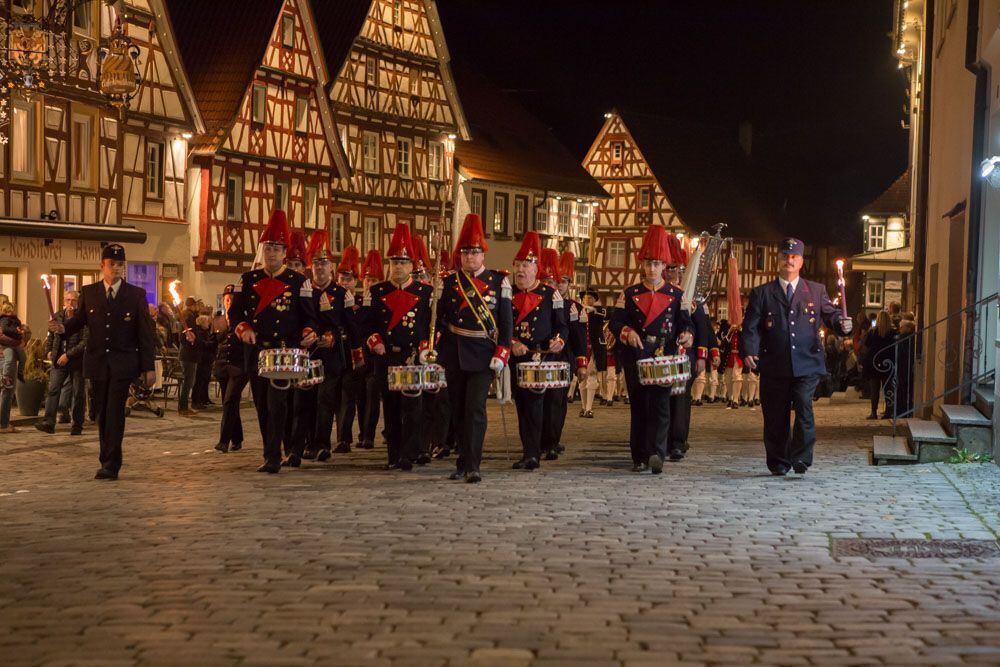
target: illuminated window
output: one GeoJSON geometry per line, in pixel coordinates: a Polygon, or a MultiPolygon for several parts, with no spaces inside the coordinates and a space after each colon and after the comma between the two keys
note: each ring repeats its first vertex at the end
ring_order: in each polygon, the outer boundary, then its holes
{"type": "Polygon", "coordinates": [[[513,214],[514,220],[514,235],[522,235],[525,231],[526,221],[527,199],[526,197],[517,196],[514,200],[513,214]]]}
{"type": "Polygon", "coordinates": [[[74,188],[94,188],[96,148],[96,129],[97,117],[96,112],[84,110],[78,112],[75,108],[71,116],[71,168],[72,184],[74,188]]]}
{"type": "Polygon", "coordinates": [[[13,99],[10,104],[11,108],[10,135],[11,159],[12,172],[15,179],[36,181],[40,175],[39,168],[41,143],[38,107],[36,103],[17,99],[13,99]]]}
{"type": "Polygon", "coordinates": [[[884,303],[884,281],[881,279],[870,279],[865,282],[865,299],[867,307],[882,307],[884,303]]]}
{"type": "Polygon", "coordinates": [[[495,194],[494,200],[493,221],[493,229],[495,234],[506,235],[507,219],[507,199],[506,195],[500,194],[495,194]]]}
{"type": "Polygon", "coordinates": [[[557,233],[563,235],[568,235],[570,232],[570,227],[573,201],[561,200],[559,202],[557,224],[558,222],[557,233]]]}
{"type": "Polygon", "coordinates": [[[886,228],[885,224],[869,224],[868,247],[868,251],[880,251],[885,250],[886,228]]]}
{"type": "Polygon", "coordinates": [[[429,144],[428,161],[428,177],[433,180],[443,180],[444,147],[442,143],[438,142],[432,142],[429,144]]]}
{"type": "Polygon", "coordinates": [[[370,55],[366,56],[365,65],[365,79],[368,86],[377,86],[378,80],[378,59],[370,55]]]}
{"type": "Polygon", "coordinates": [[[484,213],[485,192],[480,190],[473,190],[470,204],[471,208],[471,212],[482,217],[484,213]]]}
{"type": "Polygon", "coordinates": [[[624,147],[623,142],[614,142],[612,145],[612,164],[617,165],[621,165],[623,162],[623,151],[624,147]]]}

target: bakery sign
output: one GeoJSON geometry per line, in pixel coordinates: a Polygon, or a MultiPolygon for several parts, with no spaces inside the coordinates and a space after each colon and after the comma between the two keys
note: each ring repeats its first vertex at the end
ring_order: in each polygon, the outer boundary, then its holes
{"type": "Polygon", "coordinates": [[[5,235],[0,238],[0,258],[10,260],[19,260],[23,261],[42,260],[49,262],[57,262],[61,261],[72,262],[100,263],[101,247],[99,242],[91,241],[34,238],[5,235]]]}

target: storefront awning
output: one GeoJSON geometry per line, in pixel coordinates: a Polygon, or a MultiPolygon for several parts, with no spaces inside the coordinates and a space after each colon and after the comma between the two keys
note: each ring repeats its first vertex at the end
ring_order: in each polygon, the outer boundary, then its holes
{"type": "Polygon", "coordinates": [[[912,250],[909,246],[881,251],[858,254],[849,259],[849,270],[858,271],[911,272],[914,267],[912,250]]]}
{"type": "Polygon", "coordinates": [[[46,220],[26,219],[0,218],[0,235],[6,235],[35,238],[76,240],[109,243],[144,243],[147,237],[146,233],[130,226],[89,224],[46,220]]]}

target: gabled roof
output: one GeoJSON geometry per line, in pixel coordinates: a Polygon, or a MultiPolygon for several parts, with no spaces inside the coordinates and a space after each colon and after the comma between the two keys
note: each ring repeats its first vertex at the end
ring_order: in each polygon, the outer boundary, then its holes
{"type": "Polygon", "coordinates": [[[691,230],[697,232],[710,230],[713,225],[721,222],[729,225],[725,233],[737,239],[778,240],[782,237],[775,224],[774,217],[757,197],[750,178],[748,163],[738,144],[735,127],[731,133],[724,129],[693,122],[627,111],[617,111],[659,184],[682,221],[691,230]]]}
{"type": "Polygon", "coordinates": [[[455,157],[461,172],[469,178],[530,188],[591,197],[608,198],[608,194],[581,164],[578,158],[556,139],[549,129],[516,102],[467,66],[457,65],[453,67],[459,94],[470,126],[472,140],[457,142],[455,157]]]}
{"type": "Polygon", "coordinates": [[[166,0],[175,36],[206,130],[205,136],[194,140],[195,148],[213,145],[222,139],[237,117],[240,105],[255,72],[262,61],[285,0],[258,0],[236,3],[220,0],[166,0]]]}
{"type": "Polygon", "coordinates": [[[909,168],[901,175],[881,194],[875,200],[863,207],[860,214],[875,215],[907,215],[910,207],[911,181],[910,169],[909,168]]]}
{"type": "Polygon", "coordinates": [[[372,0],[320,0],[312,2],[312,10],[325,57],[331,81],[335,81],[346,60],[355,41],[360,34],[371,7],[372,0]]]}

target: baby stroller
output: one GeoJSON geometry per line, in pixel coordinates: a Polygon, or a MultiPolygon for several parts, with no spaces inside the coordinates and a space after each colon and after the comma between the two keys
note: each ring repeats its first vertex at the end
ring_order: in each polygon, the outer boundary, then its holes
{"type": "Polygon", "coordinates": [[[144,410],[150,412],[160,419],[164,416],[164,410],[160,407],[152,405],[154,389],[145,387],[141,380],[137,379],[130,384],[129,391],[129,397],[127,401],[125,413],[127,418],[133,410],[144,410]]]}

